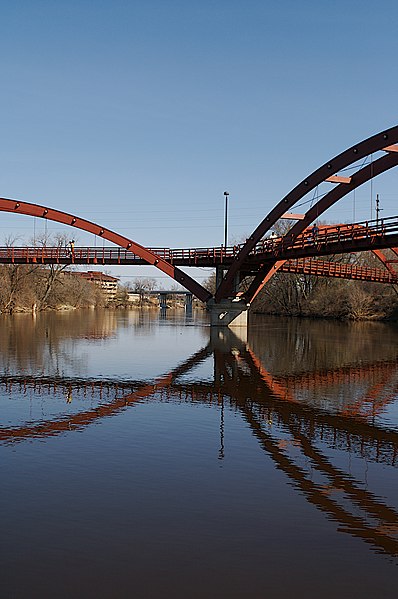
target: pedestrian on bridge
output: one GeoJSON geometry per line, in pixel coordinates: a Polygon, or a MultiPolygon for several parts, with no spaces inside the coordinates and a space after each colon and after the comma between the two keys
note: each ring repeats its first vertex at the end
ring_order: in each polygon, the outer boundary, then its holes
{"type": "Polygon", "coordinates": [[[273,249],[275,240],[277,239],[277,235],[275,231],[274,230],[270,232],[269,241],[267,245],[271,246],[270,247],[270,249],[273,249]]]}
{"type": "Polygon", "coordinates": [[[69,240],[70,252],[70,257],[73,258],[74,258],[75,252],[75,242],[76,241],[72,240],[70,242],[69,240]]]}
{"type": "Polygon", "coordinates": [[[312,233],[312,240],[315,244],[317,242],[319,231],[319,229],[316,223],[315,222],[312,228],[311,235],[312,233]]]}

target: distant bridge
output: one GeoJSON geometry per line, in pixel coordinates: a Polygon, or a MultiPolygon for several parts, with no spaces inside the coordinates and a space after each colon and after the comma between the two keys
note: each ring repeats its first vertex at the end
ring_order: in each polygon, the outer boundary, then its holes
{"type": "Polygon", "coordinates": [[[188,310],[192,310],[193,300],[193,295],[190,291],[174,290],[152,290],[146,293],[149,295],[153,295],[158,296],[159,300],[160,307],[163,309],[167,308],[167,300],[171,297],[183,297],[185,301],[185,308],[188,310]]]}

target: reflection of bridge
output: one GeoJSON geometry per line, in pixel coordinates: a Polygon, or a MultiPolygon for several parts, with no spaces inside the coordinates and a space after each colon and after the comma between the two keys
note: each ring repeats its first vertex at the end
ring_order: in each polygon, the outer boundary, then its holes
{"type": "MultiPolygon", "coordinates": [[[[38,377],[4,375],[0,377],[0,385],[8,392],[29,393],[50,395],[62,392],[66,397],[76,395],[89,398],[98,398],[101,406],[88,414],[76,414],[72,421],[61,420],[64,426],[56,427],[56,432],[82,426],[106,415],[111,415],[129,403],[139,401],[157,394],[176,395],[187,400],[218,401],[220,388],[238,400],[240,394],[244,397],[259,397],[257,403],[260,408],[265,406],[264,401],[265,396],[267,410],[272,406],[287,406],[299,417],[311,423],[310,427],[314,434],[322,428],[322,435],[329,426],[334,439],[340,430],[355,436],[357,430],[362,431],[361,443],[352,445],[365,450],[368,440],[374,437],[383,447],[379,445],[373,457],[375,461],[387,459],[388,463],[395,465],[397,456],[395,449],[391,454],[391,440],[397,440],[397,433],[367,423],[368,417],[374,418],[383,413],[388,404],[395,400],[398,383],[398,358],[393,358],[325,369],[304,371],[294,374],[273,376],[264,367],[253,351],[233,335],[232,353],[230,336],[226,337],[224,332],[222,343],[216,337],[211,343],[165,375],[148,384],[143,384],[141,380],[120,380],[49,377],[42,376],[38,377]],[[348,392],[344,402],[337,407],[330,406],[326,411],[313,402],[308,413],[309,398],[302,399],[303,394],[334,389],[339,386],[348,387],[348,392]],[[215,361],[215,384],[201,381],[193,384],[177,380],[212,355],[215,361]],[[245,378],[239,382],[245,385],[239,390],[236,384],[235,376],[244,363],[245,378]],[[361,394],[354,393],[350,385],[354,385],[361,389],[361,394]],[[260,387],[264,395],[259,393],[260,387]]],[[[30,426],[20,429],[0,429],[0,440],[23,438],[31,436],[30,426]]],[[[43,430],[45,436],[51,429],[53,421],[46,424],[43,430]]],[[[41,424],[34,428],[34,435],[40,434],[41,424]]],[[[367,448],[372,453],[372,446],[367,448]]]]}
{"type": "MultiPolygon", "coordinates": [[[[307,177],[282,199],[263,220],[244,244],[230,248],[197,248],[181,250],[151,250],[106,228],[67,213],[42,206],[4,198],[0,200],[0,210],[44,218],[84,230],[116,244],[120,248],[113,254],[98,256],[93,248],[71,250],[70,254],[65,250],[59,249],[57,253],[51,255],[43,248],[41,257],[35,254],[36,249],[30,248],[25,256],[15,254],[16,249],[10,248],[11,254],[3,256],[3,260],[16,261],[60,262],[89,263],[143,263],[153,265],[179,283],[207,304],[212,316],[212,324],[225,326],[244,314],[251,302],[284,260],[315,257],[323,255],[398,247],[398,217],[334,228],[325,227],[310,239],[307,234],[309,225],[316,220],[330,207],[349,193],[375,177],[398,165],[398,130],[396,126],[358,143],[327,162],[307,177]],[[311,192],[315,192],[309,209],[284,236],[271,242],[264,239],[267,233],[284,214],[311,192]],[[217,289],[213,297],[211,293],[179,268],[179,266],[201,266],[205,265],[218,266],[217,289]],[[249,274],[253,279],[244,294],[239,292],[239,283],[249,274]],[[321,185],[327,187],[324,194],[318,190],[321,185]],[[350,176],[346,176],[346,169],[350,169],[350,176]],[[334,188],[328,191],[330,184],[334,188]]],[[[367,273],[362,273],[363,280],[367,280],[367,273]]],[[[390,282],[378,277],[379,282],[390,282]]]]}
{"type": "MultiPolygon", "coordinates": [[[[216,403],[223,411],[227,402],[244,417],[261,446],[290,481],[310,502],[339,524],[339,530],[363,539],[377,549],[392,555],[398,555],[398,514],[352,475],[334,465],[329,454],[344,451],[366,461],[382,462],[385,467],[397,466],[398,450],[398,432],[378,426],[374,420],[367,418],[369,403],[373,406],[371,412],[374,416],[396,399],[398,366],[397,360],[336,368],[330,371],[306,372],[285,377],[273,377],[248,347],[232,334],[221,338],[214,335],[211,343],[165,375],[148,384],[137,381],[88,381],[75,379],[14,377],[1,377],[0,382],[10,393],[16,389],[23,393],[48,393],[62,391],[68,399],[79,393],[90,398],[97,396],[100,400],[96,407],[59,418],[0,430],[0,442],[7,443],[38,437],[52,436],[85,427],[99,419],[117,414],[129,405],[145,401],[152,397],[169,401],[216,403]],[[367,388],[363,396],[333,413],[300,400],[296,390],[316,388],[345,383],[352,378],[367,388]],[[178,379],[211,356],[214,357],[214,383],[200,381],[188,383],[178,379]],[[314,482],[314,470],[318,481],[314,482]]],[[[224,423],[222,420],[222,447],[221,458],[224,451],[224,423]]]]}
{"type": "MultiPolygon", "coordinates": [[[[339,468],[334,466],[331,460],[316,446],[320,443],[351,452],[358,441],[357,450],[362,451],[364,439],[355,439],[361,427],[351,434],[349,420],[343,423],[339,417],[333,417],[333,432],[328,430],[329,424],[328,419],[315,422],[320,415],[313,412],[305,414],[308,408],[296,405],[291,409],[293,400],[289,396],[288,387],[273,385],[273,394],[278,397],[285,407],[289,403],[289,408],[263,406],[253,400],[253,395],[248,395],[247,387],[258,385],[260,381],[265,382],[268,388],[273,384],[272,378],[261,366],[252,352],[243,350],[238,356],[236,351],[224,356],[218,373],[232,398],[239,397],[237,404],[263,448],[294,485],[308,500],[332,519],[340,524],[340,530],[361,538],[378,549],[394,555],[398,555],[398,514],[355,480],[351,473],[347,474],[339,468]],[[322,482],[314,482],[313,469],[320,477],[322,482]],[[275,429],[282,431],[282,438],[278,438],[275,429]],[[341,438],[340,424],[345,431],[341,438]]],[[[393,465],[397,455],[398,434],[394,433],[392,437],[393,465]]],[[[392,369],[396,374],[397,362],[392,369]]]]}

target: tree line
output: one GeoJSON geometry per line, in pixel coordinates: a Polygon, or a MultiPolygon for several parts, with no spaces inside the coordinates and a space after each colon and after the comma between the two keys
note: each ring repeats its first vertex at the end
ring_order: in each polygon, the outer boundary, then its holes
{"type": "Polygon", "coordinates": [[[76,273],[65,271],[66,266],[54,265],[46,267],[35,265],[12,265],[0,265],[0,313],[12,313],[16,311],[39,311],[47,309],[58,309],[63,307],[78,308],[82,307],[103,305],[105,300],[99,288],[91,283],[86,281],[76,273]]]}
{"type": "MultiPolygon", "coordinates": [[[[257,296],[252,305],[253,311],[261,313],[300,316],[361,320],[398,318],[398,289],[390,285],[351,280],[336,279],[309,275],[277,272],[257,296]]],[[[54,309],[65,307],[77,308],[91,306],[104,306],[107,300],[98,286],[69,271],[65,265],[52,265],[46,266],[35,264],[17,265],[0,265],[0,313],[10,313],[17,311],[24,311],[54,309]]],[[[149,278],[136,278],[132,285],[121,286],[112,304],[118,307],[125,307],[129,305],[128,290],[139,294],[141,307],[147,301],[148,293],[157,287],[156,280],[149,278]]],[[[369,252],[354,254],[347,254],[328,257],[329,261],[383,268],[375,256],[369,252]]],[[[215,274],[213,273],[204,284],[210,291],[215,293],[215,274]]],[[[64,237],[60,237],[50,243],[64,245],[66,241],[64,237]]],[[[251,280],[245,279],[241,284],[241,290],[246,289],[251,280]]],[[[397,258],[389,250],[384,250],[389,259],[397,258]]],[[[37,242],[42,244],[49,243],[48,238],[37,242]]]]}

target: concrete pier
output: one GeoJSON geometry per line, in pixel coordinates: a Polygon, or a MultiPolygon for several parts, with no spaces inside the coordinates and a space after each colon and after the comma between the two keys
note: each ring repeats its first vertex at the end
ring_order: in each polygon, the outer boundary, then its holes
{"type": "Polygon", "coordinates": [[[210,318],[211,326],[218,327],[228,327],[232,328],[239,327],[247,327],[248,323],[248,311],[249,305],[241,300],[222,300],[219,304],[211,301],[207,303],[207,308],[210,314],[210,318]]]}

